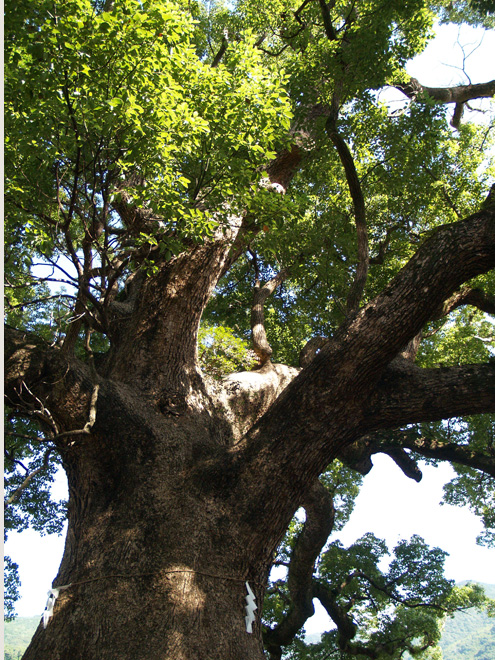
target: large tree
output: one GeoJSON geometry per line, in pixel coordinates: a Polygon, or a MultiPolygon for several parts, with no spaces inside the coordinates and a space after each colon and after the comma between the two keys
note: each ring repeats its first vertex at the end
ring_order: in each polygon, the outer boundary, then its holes
{"type": "Polygon", "coordinates": [[[6,265],[9,323],[5,331],[8,420],[7,464],[16,471],[7,506],[48,502],[38,477],[49,474],[58,458],[67,474],[69,489],[67,544],[54,588],[62,586],[46,628],[40,625],[25,659],[261,659],[266,651],[278,659],[312,612],[312,597],[319,598],[337,626],[332,648],[350,656],[398,658],[405,648],[418,655],[436,643],[431,619],[480,598],[475,592],[459,594],[441,576],[442,552],[428,549],[419,538],[398,545],[387,573],[377,567],[387,549],[371,535],[347,550],[333,543],[315,566],[338,516],[347,517],[354,474],[369,472],[373,453],[388,452],[408,476],[420,480],[417,457],[456,462],[461,473],[449,496],[468,500],[493,524],[479,487],[479,475],[495,476],[492,419],[475,416],[495,412],[495,369],[488,346],[494,330],[486,315],[494,314],[495,211],[486,156],[492,139],[488,125],[470,125],[461,111],[476,99],[494,96],[495,81],[435,89],[405,75],[406,62],[425,48],[436,17],[491,26],[485,3],[406,1],[245,0],[225,7],[182,0],[25,0],[6,3],[7,119],[6,265]],[[273,562],[289,565],[286,583],[270,588],[264,630],[259,615],[273,562]],[[380,101],[380,90],[394,87],[405,100],[395,112],[380,101]],[[246,617],[247,582],[259,608],[246,617]],[[242,367],[252,362],[252,369],[222,377],[226,364],[242,367]],[[252,333],[252,355],[235,344],[252,333]],[[51,282],[65,283],[66,289],[55,294],[51,282]],[[290,521],[301,506],[306,518],[290,521]],[[445,113],[456,106],[450,127],[445,113]]]}

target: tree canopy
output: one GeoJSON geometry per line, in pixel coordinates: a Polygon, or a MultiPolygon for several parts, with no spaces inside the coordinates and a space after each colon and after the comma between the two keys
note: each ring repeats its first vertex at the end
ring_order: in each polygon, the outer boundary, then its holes
{"type": "MultiPolygon", "coordinates": [[[[406,64],[425,49],[438,22],[494,28],[494,2],[346,0],[241,0],[231,3],[172,0],[24,0],[6,3],[5,287],[6,299],[6,529],[60,531],[67,507],[50,499],[50,484],[59,465],[68,471],[75,527],[106,478],[116,493],[126,479],[139,492],[124,455],[147,458],[192,482],[172,489],[181,504],[201,481],[200,498],[212,488],[235,493],[219,507],[235,529],[235,501],[242,503],[238,520],[258,530],[247,545],[263,549],[258,578],[274,564],[286,572],[268,581],[261,631],[269,658],[366,658],[434,657],[445,616],[473,605],[485,607],[488,601],[474,584],[459,588],[443,576],[444,553],[416,536],[390,550],[371,531],[347,549],[329,536],[347,522],[363,476],[372,468],[372,454],[387,453],[410,479],[421,480],[420,462],[452,461],[458,475],[445,489],[446,502],[470,507],[485,523],[480,543],[494,543],[495,416],[494,332],[495,296],[495,221],[492,117],[488,100],[495,95],[495,80],[432,88],[406,74],[406,64]],[[111,412],[118,409],[125,424],[170,438],[185,423],[175,458],[159,459],[161,442],[144,440],[141,429],[122,441],[122,458],[108,440],[118,425],[111,412]],[[336,627],[310,649],[303,641],[303,624],[313,612],[313,597],[322,603],[336,627]],[[89,475],[87,501],[75,485],[79,469],[89,475]],[[390,89],[401,95],[401,103],[387,102],[390,89]],[[186,420],[202,420],[205,437],[186,420]]],[[[6,614],[13,617],[18,584],[15,562],[8,558],[6,614]]],[[[110,505],[103,495],[98,515],[110,505]]]]}

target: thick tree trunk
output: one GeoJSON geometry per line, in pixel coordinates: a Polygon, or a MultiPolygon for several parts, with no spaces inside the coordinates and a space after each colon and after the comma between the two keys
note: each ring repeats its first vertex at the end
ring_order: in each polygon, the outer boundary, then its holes
{"type": "Polygon", "coordinates": [[[250,554],[250,528],[245,522],[245,503],[233,500],[229,489],[210,480],[208,470],[197,469],[204,454],[221,456],[227,447],[202,413],[191,411],[181,416],[159,414],[123,386],[103,383],[99,400],[97,421],[92,434],[65,443],[62,451],[70,489],[69,526],[63,561],[53,586],[72,584],[60,594],[46,630],[40,625],[24,659],[99,660],[103,658],[193,660],[235,659],[256,660],[263,657],[259,616],[271,558],[281,532],[266,540],[265,552],[250,554]],[[252,633],[245,631],[246,580],[256,595],[259,607],[252,633]]]}
{"type": "Polygon", "coordinates": [[[112,360],[98,373],[69,354],[17,330],[6,329],[6,393],[9,405],[42,421],[60,453],[69,479],[69,529],[64,557],[53,586],[72,585],[61,592],[46,630],[40,627],[25,655],[26,660],[183,659],[260,660],[263,656],[260,621],[263,592],[274,552],[295,510],[305,502],[318,476],[334,458],[367,433],[408,423],[495,410],[494,365],[422,370],[396,360],[402,349],[464,282],[495,265],[495,226],[492,211],[486,210],[459,223],[439,229],[381,294],[348,320],[301,372],[275,365],[268,370],[230,378],[217,390],[207,387],[196,366],[195,335],[201,312],[181,298],[189,294],[202,306],[222,270],[234,234],[219,248],[194,248],[189,265],[172,261],[144,284],[128,322],[122,324],[112,360]],[[258,609],[252,634],[245,630],[246,580],[257,595],[258,609]]]}

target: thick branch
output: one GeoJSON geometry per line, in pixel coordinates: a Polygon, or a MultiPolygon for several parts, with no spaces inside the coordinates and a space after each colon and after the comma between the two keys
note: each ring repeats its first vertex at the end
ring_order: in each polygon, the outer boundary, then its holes
{"type": "Polygon", "coordinates": [[[87,434],[95,422],[98,388],[94,383],[91,371],[85,364],[74,358],[69,358],[57,347],[49,346],[35,335],[5,326],[5,370],[4,375],[6,404],[26,415],[35,416],[50,432],[50,441],[75,433],[69,429],[83,429],[87,434]]]}
{"type": "MultiPolygon", "coordinates": [[[[362,402],[363,392],[371,392],[377,383],[383,370],[408,342],[415,337],[444,301],[465,281],[495,266],[495,213],[485,211],[474,215],[464,221],[442,227],[430,238],[383,292],[354,318],[348,321],[327,344],[287,390],[268,415],[278,416],[279,410],[291,428],[290,435],[298,428],[308,429],[308,418],[320,438],[328,434],[324,402],[330,406],[337,395],[362,402]],[[296,407],[291,402],[292,397],[299,402],[296,407]]],[[[492,409],[495,396],[481,391],[479,404],[469,397],[469,406],[451,391],[450,404],[447,395],[441,405],[433,401],[430,409],[431,419],[460,413],[459,408],[468,408],[478,413],[484,406],[492,409]]],[[[487,365],[443,371],[445,381],[451,387],[456,385],[455,378],[461,378],[463,383],[472,374],[470,387],[479,381],[479,387],[485,387],[494,367],[487,365]]],[[[423,402],[432,400],[434,382],[426,379],[430,394],[426,388],[422,390],[423,402]]],[[[403,417],[414,414],[410,404],[401,400],[404,407],[403,417]]],[[[394,370],[394,383],[387,393],[391,398],[399,372],[394,370]]],[[[411,369],[399,373],[410,379],[411,369]]],[[[432,376],[434,381],[438,376],[438,370],[432,370],[432,376]]],[[[421,369],[416,374],[426,374],[421,369]]]]}
{"type": "Polygon", "coordinates": [[[495,412],[495,363],[469,365],[457,367],[430,369],[422,369],[403,360],[399,367],[397,363],[390,366],[384,373],[369,401],[367,413],[371,428],[391,428],[414,422],[439,420],[437,419],[490,412],[495,412]]]}
{"type": "Polygon", "coordinates": [[[196,377],[196,347],[197,331],[203,310],[223,270],[231,248],[242,224],[242,218],[234,215],[224,219],[212,239],[165,261],[157,262],[156,272],[141,284],[138,298],[129,318],[119,318],[114,326],[115,346],[112,365],[112,378],[139,385],[150,392],[169,390],[178,392],[181,397],[183,393],[190,391],[191,379],[196,377]]]}
{"type": "Polygon", "coordinates": [[[458,129],[460,125],[465,106],[465,103],[456,103],[453,115],[451,120],[450,123],[452,127],[458,129]]]}
{"type": "Polygon", "coordinates": [[[376,451],[384,451],[389,454],[388,447],[395,445],[408,449],[427,458],[443,460],[473,468],[481,471],[495,478],[495,454],[489,455],[475,450],[468,445],[459,445],[455,443],[444,442],[433,438],[419,437],[416,434],[407,432],[395,433],[393,437],[384,441],[381,449],[379,444],[375,448],[376,451]]]}
{"type": "Polygon", "coordinates": [[[330,7],[334,5],[336,2],[328,3],[324,0],[319,0],[320,8],[324,24],[325,32],[326,35],[329,40],[334,41],[337,39],[337,34],[331,20],[330,7]]]}
{"type": "Polygon", "coordinates": [[[423,86],[416,78],[412,78],[406,83],[395,86],[410,99],[415,100],[422,95],[427,96],[436,101],[442,103],[449,103],[462,104],[473,99],[484,98],[489,98],[495,96],[495,80],[484,83],[454,86],[455,87],[431,87],[423,86]]]}
{"type": "Polygon", "coordinates": [[[234,450],[239,462],[241,474],[238,483],[241,489],[245,480],[259,485],[254,494],[259,514],[253,535],[253,544],[262,543],[265,521],[280,518],[281,527],[287,524],[286,512],[275,509],[281,487],[296,507],[308,486],[345,447],[364,435],[382,428],[396,428],[404,424],[495,410],[495,365],[479,365],[441,370],[432,370],[387,368],[408,342],[416,336],[435,312],[463,283],[495,266],[495,213],[486,209],[462,221],[441,227],[424,243],[417,253],[377,298],[345,322],[308,366],[304,368],[234,450]]]}
{"type": "Polygon", "coordinates": [[[495,315],[495,296],[489,295],[480,288],[464,287],[443,303],[432,319],[433,320],[440,319],[459,307],[465,305],[473,306],[488,314],[495,315]]]}
{"type": "MultiPolygon", "coordinates": [[[[350,645],[351,640],[356,636],[357,631],[357,627],[352,618],[344,609],[338,605],[336,596],[339,594],[334,592],[328,586],[318,581],[314,581],[313,586],[313,596],[318,599],[325,609],[330,617],[336,625],[338,629],[338,634],[337,641],[340,649],[344,651],[351,652],[350,645]]],[[[374,659],[379,656],[373,653],[365,647],[361,647],[360,652],[374,659]]]]}
{"type": "Polygon", "coordinates": [[[397,466],[401,469],[405,476],[417,482],[420,482],[422,478],[422,473],[414,459],[407,454],[402,447],[389,447],[382,450],[393,459],[397,466]]]}

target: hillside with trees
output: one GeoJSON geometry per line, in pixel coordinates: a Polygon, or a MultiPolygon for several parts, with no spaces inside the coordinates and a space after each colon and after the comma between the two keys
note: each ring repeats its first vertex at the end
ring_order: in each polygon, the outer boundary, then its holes
{"type": "Polygon", "coordinates": [[[28,646],[40,620],[39,616],[35,617],[17,617],[15,620],[4,623],[4,634],[3,638],[4,644],[4,660],[19,660],[28,646]]]}
{"type": "MultiPolygon", "coordinates": [[[[456,613],[453,618],[447,621],[440,643],[444,660],[495,660],[495,619],[475,610],[469,610],[456,613]]],[[[495,599],[495,585],[484,584],[483,587],[488,597],[495,599]]]]}
{"type": "MultiPolygon", "coordinates": [[[[416,535],[390,548],[370,530],[347,548],[330,536],[346,524],[375,453],[387,453],[408,479],[421,480],[421,461],[453,463],[457,475],[445,489],[445,502],[470,507],[484,522],[481,544],[495,540],[495,362],[493,354],[495,302],[495,217],[493,81],[466,75],[457,83],[433,87],[407,74],[407,64],[425,49],[439,24],[470,25],[487,31],[495,25],[494,0],[240,0],[232,3],[174,0],[9,0],[5,4],[5,263],[6,531],[34,528],[48,534],[68,525],[64,554],[43,619],[23,657],[27,660],[272,660],[306,657],[303,628],[317,598],[336,626],[322,645],[320,658],[398,660],[407,651],[420,660],[435,657],[445,615],[490,604],[478,587],[458,587],[444,576],[445,553],[416,535]],[[59,467],[68,475],[69,502],[54,502],[49,488],[59,467]],[[386,96],[393,92],[400,101],[391,106],[386,96]]],[[[7,560],[6,616],[14,616],[19,577],[14,557],[7,560]]]]}

